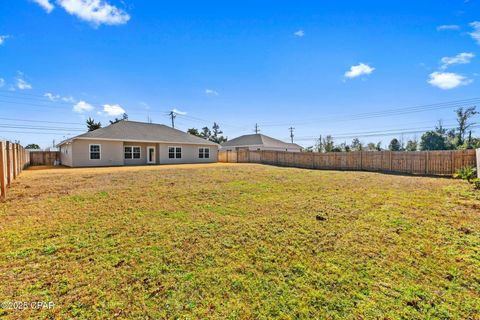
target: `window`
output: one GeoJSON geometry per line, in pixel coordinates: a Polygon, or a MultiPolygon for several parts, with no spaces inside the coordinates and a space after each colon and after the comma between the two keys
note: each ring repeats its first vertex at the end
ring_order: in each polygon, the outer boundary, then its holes
{"type": "Polygon", "coordinates": [[[92,144],[89,146],[90,152],[90,160],[100,160],[101,158],[101,145],[97,144],[92,144]]]}
{"type": "Polygon", "coordinates": [[[202,159],[207,159],[209,158],[210,150],[209,148],[199,148],[199,158],[202,159]]]}
{"type": "Polygon", "coordinates": [[[124,158],[127,159],[141,159],[141,148],[137,146],[125,146],[124,149],[124,158]]]}
{"type": "Polygon", "coordinates": [[[169,147],[169,158],[172,159],[178,159],[182,158],[182,148],[180,147],[169,147]]]}

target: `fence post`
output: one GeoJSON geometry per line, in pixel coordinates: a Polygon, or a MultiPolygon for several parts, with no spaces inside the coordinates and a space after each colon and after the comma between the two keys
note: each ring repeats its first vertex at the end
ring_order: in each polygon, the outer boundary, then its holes
{"type": "Polygon", "coordinates": [[[480,148],[478,149],[476,149],[476,159],[477,173],[477,177],[480,178],[480,148]]]}
{"type": "Polygon", "coordinates": [[[7,143],[0,141],[0,198],[2,201],[5,200],[6,196],[6,183],[7,185],[6,176],[6,156],[5,158],[6,153],[5,148],[7,143]]]}
{"type": "Polygon", "coordinates": [[[11,144],[8,140],[6,143],[6,155],[7,159],[6,163],[7,179],[7,186],[9,186],[11,185],[12,177],[12,169],[11,171],[12,163],[12,155],[11,144]]]}
{"type": "Polygon", "coordinates": [[[425,162],[425,174],[428,175],[429,173],[429,155],[430,151],[426,151],[425,162]]]}
{"type": "Polygon", "coordinates": [[[455,171],[455,157],[453,149],[451,152],[450,150],[451,156],[451,173],[452,175],[455,171]]]}
{"type": "Polygon", "coordinates": [[[392,162],[392,152],[394,151],[389,151],[389,171],[392,171],[393,167],[392,162]]]}
{"type": "Polygon", "coordinates": [[[12,153],[13,157],[12,161],[13,173],[13,179],[16,179],[17,175],[17,155],[18,157],[16,150],[17,150],[17,146],[14,142],[14,144],[12,144],[12,153]]]}

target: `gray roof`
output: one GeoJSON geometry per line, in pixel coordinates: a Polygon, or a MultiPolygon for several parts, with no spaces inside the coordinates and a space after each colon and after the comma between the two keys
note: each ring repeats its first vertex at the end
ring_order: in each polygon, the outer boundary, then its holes
{"type": "Polygon", "coordinates": [[[218,145],[215,143],[207,140],[187,133],[161,124],[146,123],[126,120],[124,120],[96,130],[85,133],[69,139],[59,144],[60,145],[68,141],[79,139],[90,139],[115,140],[145,142],[158,142],[205,145],[218,145]]]}
{"type": "Polygon", "coordinates": [[[252,134],[248,135],[244,135],[233,139],[226,142],[222,144],[222,147],[247,147],[252,146],[270,148],[295,148],[302,149],[302,147],[296,144],[286,143],[280,140],[261,134],[252,134]]]}

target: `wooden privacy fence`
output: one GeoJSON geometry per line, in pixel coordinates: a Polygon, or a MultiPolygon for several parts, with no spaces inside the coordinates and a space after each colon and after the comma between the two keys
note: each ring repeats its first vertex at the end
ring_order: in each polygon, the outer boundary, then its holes
{"type": "Polygon", "coordinates": [[[260,151],[253,151],[246,149],[239,149],[235,151],[220,150],[219,155],[219,162],[257,163],[315,169],[346,170],[358,170],[371,171],[394,172],[427,175],[451,175],[458,169],[467,166],[475,167],[477,164],[476,150],[429,151],[405,152],[385,151],[369,152],[365,151],[355,152],[336,152],[328,153],[306,152],[260,151]]]}
{"type": "Polygon", "coordinates": [[[60,162],[60,152],[58,151],[43,151],[31,150],[30,153],[30,165],[53,165],[60,162]]]}
{"type": "Polygon", "coordinates": [[[4,200],[6,196],[6,190],[11,184],[13,180],[17,178],[17,177],[24,168],[27,167],[30,161],[30,155],[29,151],[25,150],[22,146],[16,143],[12,143],[7,141],[0,141],[0,199],[4,200]]]}

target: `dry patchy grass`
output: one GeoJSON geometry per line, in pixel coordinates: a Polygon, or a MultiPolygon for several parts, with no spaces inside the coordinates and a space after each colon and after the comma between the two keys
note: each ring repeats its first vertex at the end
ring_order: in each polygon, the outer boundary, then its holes
{"type": "Polygon", "coordinates": [[[281,319],[344,318],[442,318],[480,318],[480,196],[462,182],[448,179],[396,176],[371,173],[316,171],[255,165],[216,164],[212,165],[30,170],[23,173],[10,190],[8,201],[0,205],[0,301],[53,301],[56,308],[39,310],[0,310],[0,314],[13,319],[38,318],[153,318],[281,319]]]}

